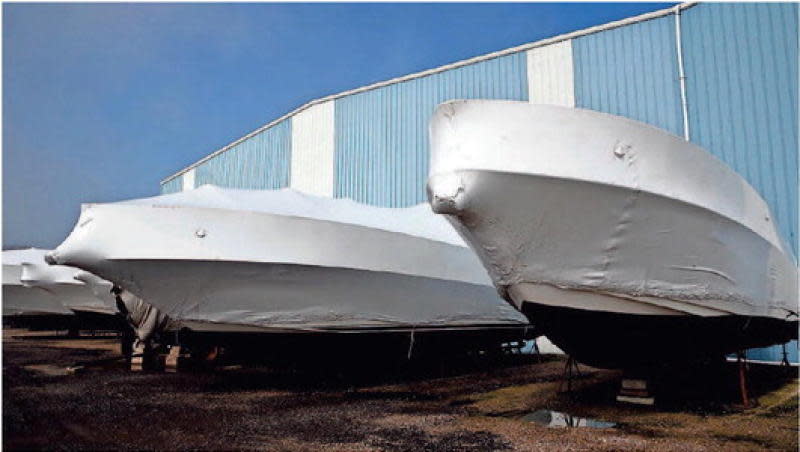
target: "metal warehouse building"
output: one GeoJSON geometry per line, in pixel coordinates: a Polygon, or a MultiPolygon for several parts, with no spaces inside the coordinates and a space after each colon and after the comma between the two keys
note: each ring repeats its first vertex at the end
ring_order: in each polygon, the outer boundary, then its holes
{"type": "MultiPolygon", "coordinates": [[[[162,194],[210,184],[236,188],[267,189],[290,187],[317,195],[349,198],[369,204],[398,207],[424,202],[429,155],[427,122],[436,105],[450,99],[507,99],[578,107],[625,116],[670,131],[709,150],[749,181],[770,205],[782,234],[797,257],[798,247],[798,4],[720,4],[688,4],[570,33],[314,100],[235,141],[162,181],[162,194]]],[[[751,353],[753,359],[780,360],[779,347],[751,353]]],[[[796,362],[797,348],[789,347],[796,362]]]]}

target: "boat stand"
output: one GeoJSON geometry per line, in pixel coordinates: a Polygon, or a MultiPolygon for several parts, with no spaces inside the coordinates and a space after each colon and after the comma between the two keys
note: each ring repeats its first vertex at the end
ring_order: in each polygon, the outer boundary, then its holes
{"type": "Polygon", "coordinates": [[[747,373],[748,367],[746,355],[744,351],[738,351],[737,354],[737,358],[739,381],[739,385],[741,396],[743,409],[747,409],[751,407],[750,401],[748,396],[747,381],[747,373]]]}
{"type": "Polygon", "coordinates": [[[125,359],[128,364],[130,364],[132,358],[135,340],[135,334],[132,328],[126,326],[126,328],[123,328],[121,332],[119,337],[120,341],[120,353],[125,359]]]}
{"type": "Polygon", "coordinates": [[[190,358],[181,345],[175,345],[171,347],[170,346],[168,354],[164,357],[164,371],[168,373],[177,373],[181,369],[185,367],[186,360],[190,358]]]}
{"type": "Polygon", "coordinates": [[[212,368],[217,366],[220,358],[223,353],[223,348],[217,345],[191,340],[191,336],[182,339],[180,331],[175,331],[173,345],[166,345],[167,353],[159,355],[159,363],[163,365],[163,370],[168,373],[176,373],[192,369],[193,370],[200,368],[212,368]]]}
{"type": "Polygon", "coordinates": [[[407,360],[411,361],[412,357],[413,349],[415,340],[414,336],[414,332],[415,332],[414,326],[413,325],[410,333],[409,344],[409,345],[407,353],[407,360]]]}
{"type": "Polygon", "coordinates": [[[781,365],[785,368],[791,369],[791,365],[788,359],[787,344],[788,343],[783,343],[782,346],[782,358],[781,365]]]}
{"type": "Polygon", "coordinates": [[[616,397],[617,402],[641,405],[653,406],[655,402],[655,398],[651,390],[651,382],[647,377],[648,373],[641,370],[624,369],[619,391],[616,397]]]}
{"type": "MultiPolygon", "coordinates": [[[[572,381],[574,377],[580,377],[581,375],[579,367],[577,362],[572,356],[568,356],[564,369],[564,374],[559,386],[558,392],[561,393],[565,392],[570,393],[572,392],[572,381]],[[567,387],[566,391],[563,390],[565,382],[567,387]]],[[[537,349],[538,352],[538,346],[537,349]]]]}
{"type": "Polygon", "coordinates": [[[642,405],[654,405],[655,399],[650,390],[648,382],[646,379],[636,378],[626,378],[624,375],[621,384],[620,389],[616,398],[618,402],[642,405]]]}
{"type": "MultiPolygon", "coordinates": [[[[536,350],[535,351],[535,353],[537,357],[537,362],[540,363],[542,362],[542,355],[540,349],[539,350],[537,339],[539,338],[534,338],[532,341],[532,351],[536,350]]],[[[577,370],[577,362],[575,365],[577,370]]]]}
{"type": "Polygon", "coordinates": [[[150,344],[137,340],[133,348],[130,361],[130,370],[134,372],[139,372],[152,369],[154,358],[154,352],[150,344]]]}

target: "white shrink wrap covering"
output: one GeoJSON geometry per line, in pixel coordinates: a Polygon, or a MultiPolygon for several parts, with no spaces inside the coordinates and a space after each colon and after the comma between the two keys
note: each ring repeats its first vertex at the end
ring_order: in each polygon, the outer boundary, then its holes
{"type": "Polygon", "coordinates": [[[614,336],[601,353],[613,354],[627,348],[644,349],[658,335],[658,347],[648,353],[657,354],[683,339],[701,349],[705,341],[716,351],[786,340],[786,326],[793,322],[796,334],[798,303],[798,270],[789,248],[782,242],[769,207],[745,180],[707,151],[663,130],[625,118],[587,110],[522,102],[471,100],[440,104],[431,121],[431,158],[428,194],[433,210],[447,218],[477,253],[498,290],[533,319],[549,338],[568,352],[598,346],[598,337],[614,336]],[[626,337],[619,329],[634,328],[637,332],[626,337]],[[659,323],[647,324],[648,317],[659,323]]]}
{"type": "Polygon", "coordinates": [[[124,315],[127,321],[134,331],[136,338],[143,343],[149,342],[154,336],[157,333],[172,329],[177,327],[168,317],[149,304],[127,291],[123,290],[118,294],[119,300],[124,304],[124,315]]]}
{"type": "Polygon", "coordinates": [[[366,206],[346,199],[332,199],[303,194],[289,189],[270,191],[225,189],[213,186],[205,186],[186,192],[108,204],[85,205],[74,231],[50,256],[54,262],[78,266],[107,279],[150,304],[174,320],[196,329],[287,329],[291,330],[443,327],[526,326],[528,320],[497,295],[478,259],[445,220],[435,215],[427,204],[401,209],[366,206]]]}
{"type": "Polygon", "coordinates": [[[2,275],[3,283],[2,311],[3,315],[28,315],[45,314],[68,315],[73,313],[64,306],[55,291],[27,286],[22,282],[23,264],[40,263],[45,265],[44,256],[50,250],[44,250],[31,248],[20,250],[4,250],[2,254],[3,271],[2,275]]]}
{"type": "Polygon", "coordinates": [[[20,277],[21,284],[38,292],[46,292],[50,294],[62,305],[70,311],[85,311],[109,315],[114,315],[117,311],[114,298],[110,291],[113,284],[78,268],[61,265],[49,265],[44,259],[49,250],[22,250],[25,258],[18,262],[21,268],[20,277]]]}

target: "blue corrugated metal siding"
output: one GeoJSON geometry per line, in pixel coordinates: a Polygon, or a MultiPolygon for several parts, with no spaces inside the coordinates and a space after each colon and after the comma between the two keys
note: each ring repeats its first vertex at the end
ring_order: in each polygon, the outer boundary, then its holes
{"type": "MultiPolygon", "coordinates": [[[[699,4],[683,12],[681,19],[689,121],[691,140],[707,149],[732,167],[755,187],[770,206],[783,236],[796,256],[798,252],[798,66],[798,4],[734,4],[699,4]]],[[[747,354],[750,359],[780,362],[782,355],[781,346],[749,350],[747,354]]],[[[797,340],[787,345],[790,361],[798,362],[797,340]]]]}
{"type": "Polygon", "coordinates": [[[798,49],[798,4],[727,4],[700,4],[685,11],[682,16],[683,42],[691,140],[707,149],[726,162],[750,182],[768,202],[782,233],[797,257],[798,250],[798,49]]]}
{"type": "Polygon", "coordinates": [[[375,205],[396,207],[412,205],[424,201],[429,158],[428,121],[436,105],[447,100],[476,98],[493,99],[527,100],[526,56],[524,52],[506,56],[336,99],[335,104],[335,148],[334,193],[336,197],[348,197],[357,201],[375,205]]]}
{"type": "Polygon", "coordinates": [[[182,190],[183,181],[183,177],[184,176],[180,175],[176,177],[161,185],[161,194],[168,194],[178,192],[182,190]]]}
{"type": "MultiPolygon", "coordinates": [[[[783,351],[781,346],[773,346],[771,347],[747,350],[746,355],[748,359],[755,360],[773,362],[781,362],[783,358],[783,351]]],[[[786,345],[787,357],[788,361],[794,363],[798,363],[798,345],[797,341],[792,341],[786,345]]]]}
{"type": "Polygon", "coordinates": [[[576,38],[573,42],[575,101],[577,107],[624,116],[653,125],[679,135],[683,135],[683,128],[674,23],[674,16],[667,16],[576,38]]]}
{"type": "Polygon", "coordinates": [[[289,185],[291,155],[291,120],[287,119],[253,136],[198,166],[196,170],[195,186],[199,187],[204,184],[212,184],[225,187],[248,189],[272,189],[283,188],[289,185]]]}

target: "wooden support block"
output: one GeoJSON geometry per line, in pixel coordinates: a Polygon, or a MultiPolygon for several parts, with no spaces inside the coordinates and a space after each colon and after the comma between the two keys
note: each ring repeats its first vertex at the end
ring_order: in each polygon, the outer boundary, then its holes
{"type": "Polygon", "coordinates": [[[620,390],[616,398],[617,402],[645,405],[654,405],[654,398],[650,391],[647,380],[636,378],[623,378],[620,390]]]}
{"type": "Polygon", "coordinates": [[[164,368],[166,372],[172,373],[176,373],[179,369],[181,362],[183,359],[181,355],[181,346],[177,345],[170,348],[168,355],[166,356],[164,368]]]}
{"type": "Polygon", "coordinates": [[[640,379],[623,379],[621,386],[623,390],[647,390],[647,381],[640,379]]]}
{"type": "Polygon", "coordinates": [[[130,370],[134,372],[140,372],[144,370],[143,357],[140,355],[134,355],[131,359],[131,361],[130,370]]]}
{"type": "Polygon", "coordinates": [[[145,370],[145,364],[147,355],[149,351],[145,345],[141,343],[136,343],[133,349],[133,352],[131,356],[130,366],[130,370],[134,372],[140,372],[145,370]]]}
{"type": "Polygon", "coordinates": [[[654,397],[644,397],[626,396],[618,394],[616,398],[618,402],[651,406],[654,405],[654,397]]]}

